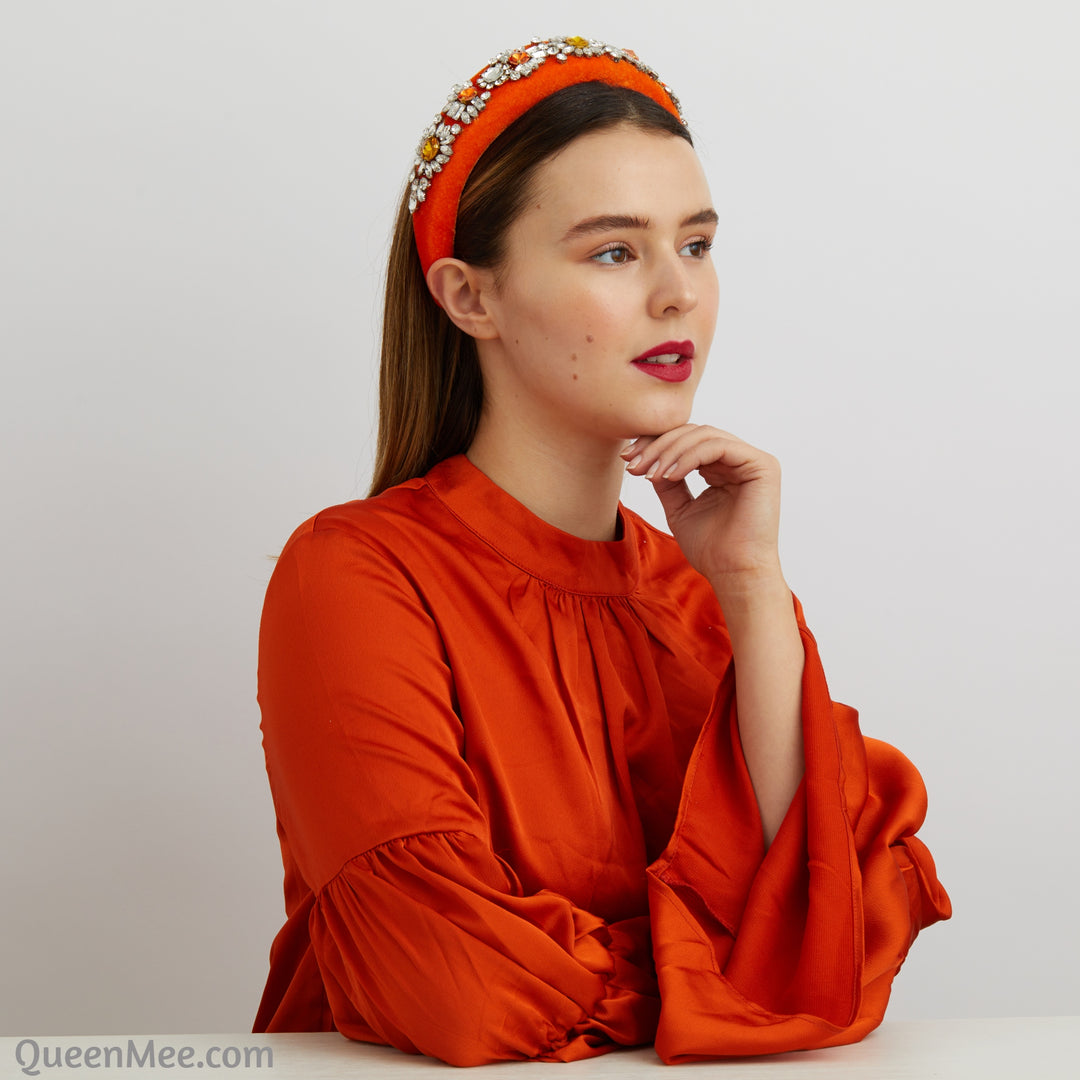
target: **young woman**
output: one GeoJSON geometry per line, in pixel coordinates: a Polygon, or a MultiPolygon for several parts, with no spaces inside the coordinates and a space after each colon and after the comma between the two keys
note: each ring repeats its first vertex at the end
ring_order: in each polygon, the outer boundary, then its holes
{"type": "Polygon", "coordinates": [[[268,589],[260,639],[259,691],[265,752],[285,870],[286,923],[276,939],[255,1031],[329,1030],[466,1065],[523,1058],[570,1060],[652,1040],[664,1061],[781,1051],[856,1041],[881,1021],[893,978],[919,929],[951,913],[928,852],[914,836],[926,809],[920,776],[895,749],[860,735],[855,710],[831,701],[814,642],[782,574],[777,552],[780,469],[775,459],[722,430],[687,423],[717,318],[717,281],[709,253],[717,215],[675,98],[635,54],[572,36],[510,50],[453,93],[422,141],[392,242],[385,309],[379,454],[370,498],[330,508],[301,525],[285,546],[268,589]],[[658,532],[618,504],[624,472],[652,481],[673,535],[658,532]],[[695,471],[708,486],[695,498],[684,481],[695,471]]]}

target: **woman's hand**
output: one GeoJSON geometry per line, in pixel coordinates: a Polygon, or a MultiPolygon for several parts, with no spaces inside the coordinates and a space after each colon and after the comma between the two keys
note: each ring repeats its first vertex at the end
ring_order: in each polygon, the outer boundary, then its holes
{"type": "Polygon", "coordinates": [[[707,426],[689,424],[656,436],[643,436],[633,441],[621,455],[628,461],[627,471],[650,479],[663,506],[670,529],[690,563],[710,580],[717,592],[737,590],[762,578],[780,578],[778,543],[780,496],[780,465],[775,457],[751,446],[730,433],[707,426]],[[695,469],[709,486],[694,498],[684,479],[695,469]]]}

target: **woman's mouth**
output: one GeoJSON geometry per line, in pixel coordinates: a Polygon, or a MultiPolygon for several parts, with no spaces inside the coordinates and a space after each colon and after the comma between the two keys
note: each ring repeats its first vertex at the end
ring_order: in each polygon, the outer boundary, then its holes
{"type": "Polygon", "coordinates": [[[632,365],[645,373],[666,381],[680,382],[688,378],[692,370],[692,362],[688,359],[677,354],[663,354],[646,360],[634,360],[632,365]]]}
{"type": "Polygon", "coordinates": [[[633,366],[648,374],[666,381],[680,382],[688,378],[692,370],[692,359],[694,355],[694,345],[692,341],[669,341],[655,347],[632,361],[633,366]]]}

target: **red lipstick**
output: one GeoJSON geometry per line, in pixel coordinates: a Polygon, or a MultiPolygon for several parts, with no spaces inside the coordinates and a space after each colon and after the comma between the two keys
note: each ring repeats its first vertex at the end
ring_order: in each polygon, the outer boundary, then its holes
{"type": "Polygon", "coordinates": [[[668,341],[654,347],[633,360],[632,364],[641,371],[665,381],[680,382],[688,378],[692,370],[692,361],[695,352],[693,341],[668,341]]]}

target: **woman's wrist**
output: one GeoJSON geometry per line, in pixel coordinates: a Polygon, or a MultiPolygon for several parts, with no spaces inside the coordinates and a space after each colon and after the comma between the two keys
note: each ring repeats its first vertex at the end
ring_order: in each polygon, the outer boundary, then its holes
{"type": "Polygon", "coordinates": [[[791,606],[791,593],[778,562],[772,565],[759,568],[706,575],[726,615],[750,614],[757,610],[781,603],[791,606]]]}

